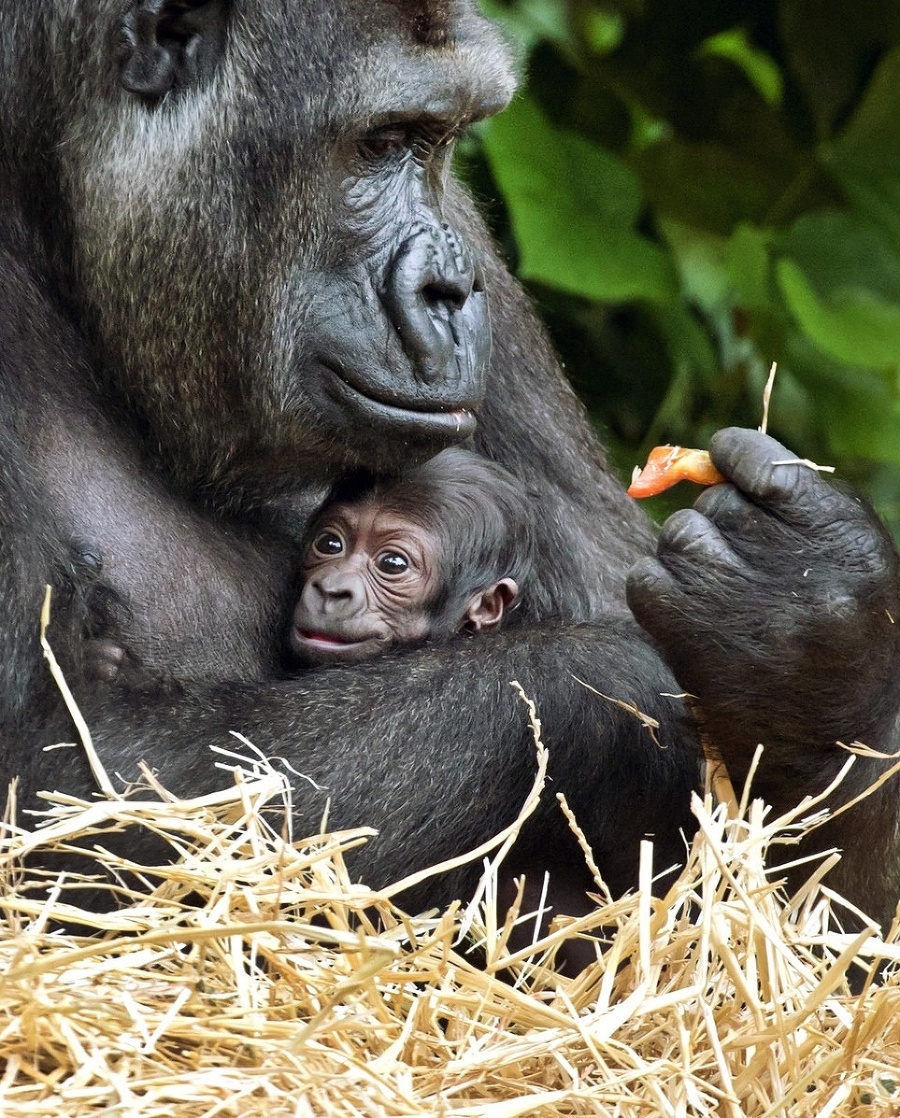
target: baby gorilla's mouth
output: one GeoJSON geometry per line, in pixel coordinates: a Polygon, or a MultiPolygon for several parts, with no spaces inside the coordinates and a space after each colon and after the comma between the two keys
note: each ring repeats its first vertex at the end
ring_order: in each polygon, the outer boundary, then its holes
{"type": "Polygon", "coordinates": [[[322,632],[306,630],[302,630],[298,633],[303,640],[339,646],[358,643],[358,641],[351,641],[336,635],[322,632]]]}
{"type": "Polygon", "coordinates": [[[294,627],[290,634],[290,645],[293,652],[307,665],[322,665],[332,663],[353,663],[370,657],[383,647],[384,639],[375,634],[363,634],[346,636],[331,632],[294,627]]]}

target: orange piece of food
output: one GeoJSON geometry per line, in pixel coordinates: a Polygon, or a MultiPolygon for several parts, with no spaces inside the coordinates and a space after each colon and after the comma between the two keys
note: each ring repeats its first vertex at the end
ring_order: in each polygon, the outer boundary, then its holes
{"type": "Polygon", "coordinates": [[[713,465],[706,451],[675,446],[659,446],[652,450],[643,469],[636,468],[627,492],[631,497],[642,498],[656,495],[683,480],[689,480],[701,485],[714,485],[726,480],[713,465]]]}

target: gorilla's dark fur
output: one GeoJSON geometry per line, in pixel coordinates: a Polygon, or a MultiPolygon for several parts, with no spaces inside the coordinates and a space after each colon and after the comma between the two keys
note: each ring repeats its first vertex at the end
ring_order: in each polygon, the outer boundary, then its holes
{"type": "MultiPolygon", "coordinates": [[[[315,830],[328,794],[333,827],[373,824],[382,835],[354,856],[354,870],[375,884],[469,848],[509,821],[531,783],[534,758],[523,713],[507,682],[516,677],[540,705],[555,790],[567,793],[613,891],[633,883],[639,838],[654,833],[660,867],[680,858],[699,758],[677,692],[698,694],[705,726],[741,778],[757,740],[769,746],[758,784],[779,808],[824,785],[844,760],[837,738],[887,747],[897,708],[897,557],[862,507],[799,467],[769,465],[783,452],[751,433],[724,434],[712,454],[739,488],[722,487],[664,530],[659,560],[645,560],[631,582],[631,604],[676,669],[677,683],[625,609],[625,574],[653,545],[647,523],[607,473],[604,457],[523,296],[502,267],[469,200],[448,173],[453,139],[474,119],[502,108],[514,88],[506,49],[469,0],[81,0],[0,0],[0,578],[2,777],[23,776],[22,803],[43,787],[87,795],[93,783],[79,750],[41,752],[41,746],[73,735],[41,662],[36,623],[45,582],[55,586],[54,645],[77,689],[108,769],[131,779],[144,758],[172,790],[197,795],[222,781],[207,750],[234,729],[315,779],[327,794],[297,782],[297,829],[315,830]],[[304,521],[340,472],[360,466],[385,470],[474,434],[475,448],[509,468],[536,496],[539,539],[526,623],[493,639],[284,680],[277,660],[304,521]],[[151,673],[181,681],[179,691],[78,685],[82,641],[107,634],[121,639],[151,673]],[[584,689],[580,679],[659,718],[658,744],[632,714],[584,689]]],[[[859,821],[849,812],[821,839],[851,846],[839,884],[883,920],[896,899],[896,796],[891,785],[859,821]]],[[[522,837],[521,865],[575,865],[568,833],[550,797],[522,837]]],[[[466,874],[431,885],[430,900],[443,900],[469,886],[466,874]]],[[[878,766],[859,766],[856,786],[878,766]]]]}

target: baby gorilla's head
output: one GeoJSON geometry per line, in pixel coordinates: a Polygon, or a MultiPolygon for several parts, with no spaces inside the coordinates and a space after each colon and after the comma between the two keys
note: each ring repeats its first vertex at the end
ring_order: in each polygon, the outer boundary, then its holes
{"type": "Polygon", "coordinates": [[[305,665],[359,662],[393,646],[417,644],[429,639],[444,639],[463,630],[474,633],[496,628],[521,593],[531,569],[534,546],[532,522],[529,507],[514,478],[504,469],[472,453],[454,447],[388,481],[356,475],[340,483],[313,522],[303,562],[304,585],[294,615],[289,644],[305,665]]]}

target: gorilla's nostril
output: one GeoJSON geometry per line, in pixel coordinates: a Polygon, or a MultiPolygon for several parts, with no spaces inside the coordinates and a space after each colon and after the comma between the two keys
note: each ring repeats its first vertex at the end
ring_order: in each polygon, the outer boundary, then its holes
{"type": "Polygon", "coordinates": [[[454,284],[447,282],[431,282],[422,287],[421,294],[427,306],[432,310],[446,305],[457,312],[462,309],[472,288],[464,288],[462,284],[454,284]]]}

